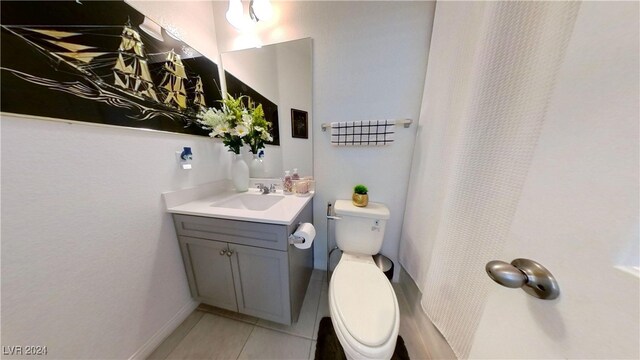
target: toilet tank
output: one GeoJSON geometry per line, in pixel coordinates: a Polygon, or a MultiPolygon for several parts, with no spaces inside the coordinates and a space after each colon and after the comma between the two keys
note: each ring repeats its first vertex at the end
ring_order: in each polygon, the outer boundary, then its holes
{"type": "Polygon", "coordinates": [[[386,222],[390,216],[390,210],[383,204],[370,202],[367,207],[356,207],[351,200],[337,200],[334,207],[335,215],[341,218],[335,222],[335,238],[337,246],[344,252],[368,255],[376,255],[380,250],[383,242],[386,222]]]}

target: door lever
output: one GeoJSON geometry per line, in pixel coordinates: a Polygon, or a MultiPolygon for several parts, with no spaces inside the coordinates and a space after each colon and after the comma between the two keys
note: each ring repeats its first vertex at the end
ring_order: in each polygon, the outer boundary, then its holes
{"type": "Polygon", "coordinates": [[[549,300],[557,298],[560,294],[558,283],[550,271],[538,263],[532,260],[519,258],[512,261],[511,264],[501,261],[494,260],[487,263],[485,269],[490,278],[500,285],[511,288],[521,288],[528,294],[537,298],[549,300]]]}

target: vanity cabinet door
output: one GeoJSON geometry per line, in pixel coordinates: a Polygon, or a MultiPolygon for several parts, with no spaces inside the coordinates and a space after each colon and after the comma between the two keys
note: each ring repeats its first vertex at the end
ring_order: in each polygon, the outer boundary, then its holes
{"type": "Polygon", "coordinates": [[[280,323],[291,324],[291,314],[288,277],[288,256],[287,252],[234,244],[228,244],[232,252],[232,264],[234,277],[239,280],[236,283],[236,294],[239,312],[280,323]]]}
{"type": "Polygon", "coordinates": [[[233,311],[238,311],[237,303],[231,264],[232,257],[228,255],[228,247],[227,243],[223,242],[180,236],[179,239],[192,296],[199,301],[215,306],[233,311]]]}

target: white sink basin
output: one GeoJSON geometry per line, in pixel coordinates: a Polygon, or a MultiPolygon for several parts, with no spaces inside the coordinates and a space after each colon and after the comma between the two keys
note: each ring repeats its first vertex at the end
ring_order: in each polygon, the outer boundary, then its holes
{"type": "Polygon", "coordinates": [[[250,188],[247,192],[241,193],[234,192],[230,180],[221,180],[217,182],[204,184],[196,187],[165,193],[163,195],[168,212],[175,214],[189,215],[272,224],[291,225],[311,200],[315,193],[303,197],[292,195],[284,195],[281,191],[264,195],[256,188],[250,188]]]}
{"type": "Polygon", "coordinates": [[[242,194],[238,194],[217,202],[210,205],[213,207],[227,208],[234,209],[240,209],[256,211],[263,211],[267,210],[285,198],[283,195],[277,195],[273,194],[269,195],[257,194],[244,193],[242,194]]]}

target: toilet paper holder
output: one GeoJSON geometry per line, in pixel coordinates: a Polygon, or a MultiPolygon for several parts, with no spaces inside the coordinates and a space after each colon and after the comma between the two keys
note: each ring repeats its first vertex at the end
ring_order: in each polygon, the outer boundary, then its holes
{"type": "Polygon", "coordinates": [[[306,240],[302,237],[294,236],[296,235],[292,234],[290,236],[289,234],[288,240],[290,245],[298,244],[302,244],[306,242],[306,240]]]}
{"type": "MultiPolygon", "coordinates": [[[[289,245],[302,244],[306,242],[305,238],[297,236],[292,233],[292,234],[289,235],[288,240],[289,245]]],[[[299,222],[296,228],[296,229],[302,225],[302,222],[299,222]]]]}

